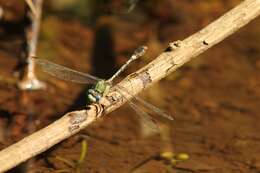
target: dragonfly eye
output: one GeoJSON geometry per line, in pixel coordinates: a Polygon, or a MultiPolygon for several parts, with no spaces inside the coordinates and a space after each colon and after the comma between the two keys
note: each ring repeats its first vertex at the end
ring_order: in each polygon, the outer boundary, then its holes
{"type": "Polygon", "coordinates": [[[93,94],[88,94],[88,98],[90,102],[94,103],[97,102],[97,98],[92,95],[93,94]]]}
{"type": "Polygon", "coordinates": [[[98,102],[101,98],[101,95],[96,95],[96,99],[98,102]]]}
{"type": "Polygon", "coordinates": [[[88,92],[91,94],[95,94],[95,90],[91,89],[90,88],[88,92]]]}

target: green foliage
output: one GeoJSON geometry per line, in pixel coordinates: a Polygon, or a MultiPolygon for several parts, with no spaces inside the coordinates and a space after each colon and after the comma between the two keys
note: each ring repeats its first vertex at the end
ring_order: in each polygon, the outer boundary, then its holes
{"type": "Polygon", "coordinates": [[[171,165],[174,166],[178,163],[185,161],[189,159],[189,155],[186,153],[178,153],[176,154],[172,152],[164,152],[160,154],[160,159],[164,160],[165,161],[171,165]]]}
{"type": "Polygon", "coordinates": [[[71,161],[62,157],[56,156],[55,159],[62,162],[70,168],[66,169],[56,170],[55,173],[62,173],[73,172],[80,173],[81,171],[81,166],[83,163],[87,154],[87,149],[88,147],[86,139],[83,139],[81,143],[81,151],[79,159],[76,161],[71,161]]]}

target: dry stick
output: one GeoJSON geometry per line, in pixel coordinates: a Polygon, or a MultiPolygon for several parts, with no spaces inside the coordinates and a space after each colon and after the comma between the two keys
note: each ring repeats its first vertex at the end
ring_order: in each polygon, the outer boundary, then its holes
{"type": "Polygon", "coordinates": [[[26,32],[27,41],[28,47],[27,63],[28,63],[26,71],[22,81],[21,80],[18,84],[19,88],[25,90],[29,90],[45,88],[45,87],[44,83],[38,80],[35,74],[35,64],[31,59],[31,57],[35,57],[37,48],[41,20],[42,12],[43,0],[26,0],[27,3],[30,8],[30,12],[29,16],[32,22],[31,26],[30,27],[26,32]]]}
{"type": "MultiPolygon", "coordinates": [[[[132,95],[136,95],[144,89],[172,72],[185,63],[189,61],[194,57],[216,44],[239,29],[260,14],[260,0],[246,0],[239,5],[205,28],[186,39],[182,41],[171,43],[167,50],[161,54],[153,61],[134,74],[132,74],[118,84],[132,92],[132,95]]],[[[112,88],[107,97],[102,99],[100,104],[94,104],[90,105],[88,110],[81,110],[68,113],[58,120],[46,127],[1,151],[0,154],[0,172],[8,170],[34,156],[45,151],[54,145],[76,133],[94,122],[100,117],[108,113],[121,106],[126,100],[120,99],[120,93],[116,92],[116,86],[112,88]]],[[[128,95],[124,97],[132,97],[128,95]]]]}
{"type": "Polygon", "coordinates": [[[32,0],[25,0],[28,5],[30,8],[30,9],[34,16],[35,16],[39,15],[37,14],[37,10],[32,0]]]}

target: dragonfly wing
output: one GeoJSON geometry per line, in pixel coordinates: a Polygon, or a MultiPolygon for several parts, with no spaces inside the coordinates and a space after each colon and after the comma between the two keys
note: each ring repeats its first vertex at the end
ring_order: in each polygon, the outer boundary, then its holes
{"type": "Polygon", "coordinates": [[[137,114],[138,115],[139,115],[141,122],[141,124],[143,128],[143,130],[147,130],[152,133],[156,133],[160,131],[159,130],[158,124],[156,124],[155,120],[152,119],[146,112],[136,105],[131,101],[128,101],[128,103],[131,107],[137,114]]]}
{"type": "Polygon", "coordinates": [[[121,90],[119,90],[119,91],[123,98],[127,100],[127,102],[130,106],[136,113],[140,117],[141,123],[144,128],[144,129],[148,129],[149,131],[153,133],[157,133],[159,130],[159,129],[158,125],[157,125],[155,120],[150,116],[142,109],[134,103],[133,104],[132,100],[127,99],[121,92],[121,90]]]}
{"type": "Polygon", "coordinates": [[[91,84],[95,83],[100,79],[96,77],[89,74],[84,73],[68,68],[61,65],[56,64],[47,60],[40,59],[36,58],[31,58],[31,60],[45,72],[51,75],[60,79],[77,83],[86,84],[91,84]]]}
{"type": "Polygon", "coordinates": [[[124,93],[129,95],[131,96],[133,101],[148,109],[148,110],[153,112],[157,115],[161,115],[160,116],[169,120],[173,120],[173,117],[170,115],[166,113],[157,107],[153,105],[152,104],[145,101],[137,96],[135,96],[130,93],[129,92],[127,89],[121,86],[118,86],[118,88],[124,92],[124,93]]]}

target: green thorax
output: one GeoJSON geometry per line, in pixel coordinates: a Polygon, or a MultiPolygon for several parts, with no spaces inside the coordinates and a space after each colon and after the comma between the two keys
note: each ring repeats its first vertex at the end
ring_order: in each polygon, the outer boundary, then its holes
{"type": "Polygon", "coordinates": [[[94,87],[94,91],[95,90],[101,94],[104,95],[104,93],[106,93],[110,86],[109,86],[105,80],[102,80],[98,81],[94,87]]]}

